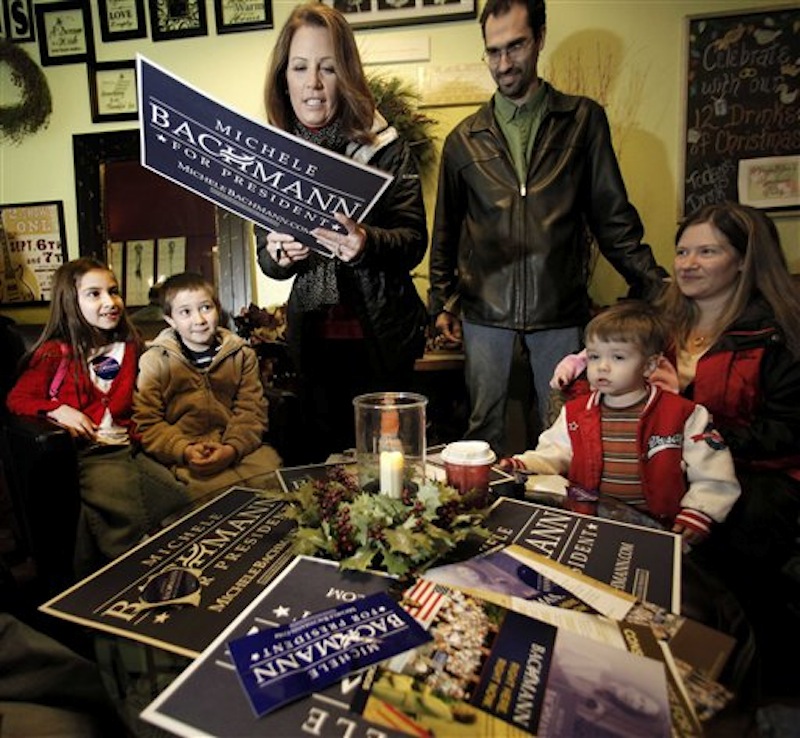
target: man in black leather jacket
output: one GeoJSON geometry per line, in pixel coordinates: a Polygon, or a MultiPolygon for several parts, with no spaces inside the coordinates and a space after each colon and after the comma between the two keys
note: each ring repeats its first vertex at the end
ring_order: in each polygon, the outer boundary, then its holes
{"type": "Polygon", "coordinates": [[[559,358],[580,348],[581,330],[589,318],[588,267],[592,241],[627,282],[632,295],[646,298],[657,293],[666,274],[656,263],[649,246],[642,242],[643,226],[635,208],[630,204],[612,144],[608,121],[601,106],[588,98],[563,94],[538,77],[537,62],[545,37],[545,0],[488,0],[480,19],[485,45],[484,58],[498,87],[492,99],[454,128],[443,147],[431,250],[429,311],[438,329],[450,340],[463,339],[466,356],[465,372],[471,407],[466,437],[487,440],[498,454],[506,455],[505,408],[514,344],[518,334],[523,337],[529,354],[541,419],[545,418],[551,374],[559,358]]]}

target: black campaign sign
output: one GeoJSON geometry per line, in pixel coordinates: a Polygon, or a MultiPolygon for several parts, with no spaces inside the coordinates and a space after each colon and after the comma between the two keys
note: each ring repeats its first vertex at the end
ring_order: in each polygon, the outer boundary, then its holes
{"type": "Polygon", "coordinates": [[[757,159],[776,158],[787,160],[800,155],[800,8],[785,6],[774,10],[722,16],[690,18],[688,22],[688,56],[683,207],[685,215],[704,205],[727,200],[748,202],[737,186],[741,167],[757,159]]]}

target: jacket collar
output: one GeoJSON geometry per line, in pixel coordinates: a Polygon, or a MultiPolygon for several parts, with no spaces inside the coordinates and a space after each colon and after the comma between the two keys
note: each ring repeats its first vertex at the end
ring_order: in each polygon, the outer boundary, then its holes
{"type": "Polygon", "coordinates": [[[383,116],[376,110],[374,119],[371,131],[376,137],[373,143],[367,144],[359,144],[355,142],[351,142],[347,147],[345,152],[348,157],[361,164],[367,164],[375,155],[379,151],[395,140],[400,137],[397,131],[393,126],[390,126],[383,116]]]}
{"type": "MultiPolygon", "coordinates": [[[[154,349],[164,351],[180,357],[184,355],[174,329],[170,327],[165,327],[149,344],[148,349],[154,349]]],[[[217,332],[220,344],[220,348],[216,355],[212,364],[218,363],[221,357],[226,356],[236,350],[246,342],[239,336],[228,329],[222,327],[218,327],[217,332]]]]}
{"type": "MultiPolygon", "coordinates": [[[[593,408],[599,408],[602,402],[602,393],[595,390],[590,393],[587,399],[585,407],[587,411],[593,408]]],[[[652,404],[659,391],[658,387],[654,385],[650,385],[643,413],[646,412],[652,404]]]]}
{"type": "MultiPolygon", "coordinates": [[[[543,120],[550,114],[571,114],[578,106],[579,96],[565,94],[556,89],[546,81],[542,80],[545,91],[545,109],[543,120]]],[[[496,129],[497,125],[494,116],[494,96],[474,114],[469,127],[469,134],[472,135],[492,129],[496,129]]]]}

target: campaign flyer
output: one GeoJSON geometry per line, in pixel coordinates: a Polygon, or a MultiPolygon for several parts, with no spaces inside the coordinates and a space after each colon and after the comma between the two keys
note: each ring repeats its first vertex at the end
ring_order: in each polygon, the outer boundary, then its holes
{"type": "Polygon", "coordinates": [[[663,664],[503,608],[479,597],[422,579],[406,592],[400,603],[430,631],[432,642],[369,669],[353,707],[370,720],[413,735],[481,736],[573,736],[669,738],[671,726],[665,675],[663,664]]]}
{"type": "Polygon", "coordinates": [[[323,689],[341,680],[351,672],[358,671],[372,664],[418,646],[430,640],[430,635],[386,593],[379,592],[284,625],[266,629],[229,641],[228,647],[240,679],[256,714],[264,715],[300,697],[323,689]]]}
{"type": "Polygon", "coordinates": [[[565,510],[502,497],[492,507],[484,524],[492,533],[482,550],[514,544],[543,555],[592,578],[674,612],[680,609],[681,549],[680,535],[614,520],[579,514],[565,510]]]}
{"type": "Polygon", "coordinates": [[[190,657],[197,656],[239,614],[292,559],[292,531],[296,522],[286,517],[286,503],[263,499],[254,490],[235,487],[181,519],[98,571],[42,605],[39,609],[51,615],[190,657]]]}
{"type": "Polygon", "coordinates": [[[217,637],[207,650],[171,683],[141,714],[142,719],[179,736],[194,738],[199,735],[220,737],[294,736],[309,735],[324,738],[341,738],[345,736],[377,738],[400,735],[396,730],[368,725],[363,717],[350,712],[349,705],[361,682],[361,673],[349,674],[339,682],[321,691],[294,701],[269,714],[257,717],[238,678],[228,645],[231,641],[266,629],[288,624],[336,605],[353,603],[369,594],[387,591],[394,582],[392,578],[374,573],[341,571],[336,563],[299,555],[248,608],[217,637]]]}
{"type": "Polygon", "coordinates": [[[310,143],[267,124],[253,121],[214,100],[142,56],[136,55],[142,165],[231,212],[273,231],[290,234],[320,253],[331,258],[331,251],[317,243],[311,232],[316,227],[345,233],[344,227],[334,217],[338,212],[359,222],[366,216],[393,179],[391,175],[310,143]]]}
{"type": "Polygon", "coordinates": [[[354,478],[357,474],[357,466],[355,460],[343,462],[324,463],[286,467],[282,467],[276,470],[276,474],[284,492],[290,493],[295,491],[308,482],[317,481],[325,481],[329,479],[332,472],[340,469],[354,478]]]}

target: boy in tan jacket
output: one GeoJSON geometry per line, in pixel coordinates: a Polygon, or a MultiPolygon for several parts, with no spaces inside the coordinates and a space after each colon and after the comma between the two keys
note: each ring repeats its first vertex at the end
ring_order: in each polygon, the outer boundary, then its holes
{"type": "Polygon", "coordinates": [[[278,467],[281,461],[275,449],[262,442],[267,426],[267,408],[256,353],[243,339],[219,325],[220,308],[213,286],[200,275],[185,272],[168,278],[161,289],[164,317],[169,326],[160,333],[141,357],[134,398],[134,425],[144,450],[171,469],[177,478],[186,484],[193,499],[224,491],[232,485],[263,486],[264,476],[278,467]]]}

